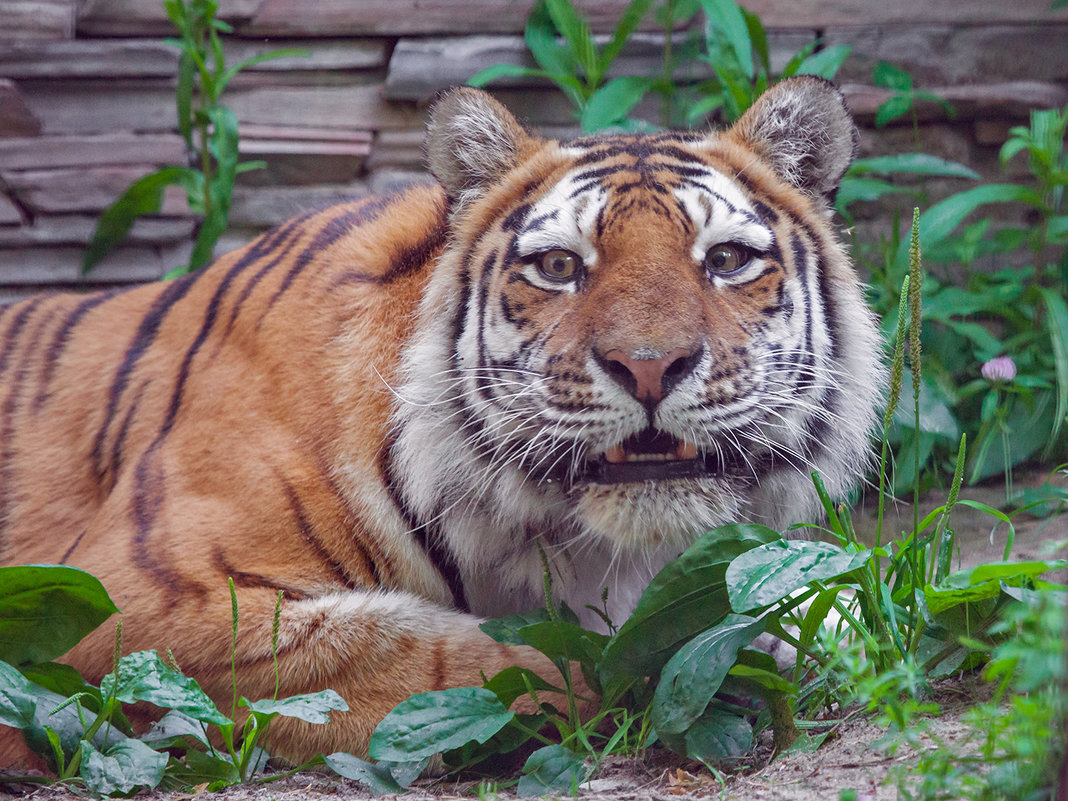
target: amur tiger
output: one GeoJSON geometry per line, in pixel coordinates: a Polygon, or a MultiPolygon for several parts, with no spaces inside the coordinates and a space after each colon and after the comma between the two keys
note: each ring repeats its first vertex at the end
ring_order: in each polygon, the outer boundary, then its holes
{"type": "MultiPolygon", "coordinates": [[[[271,627],[277,592],[283,595],[279,640],[281,695],[334,688],[350,706],[325,726],[278,719],[268,747],[291,760],[339,750],[363,754],[375,724],[410,693],[470,684],[513,663],[553,673],[535,651],[496,643],[478,629],[479,621],[543,604],[543,552],[554,576],[555,596],[583,614],[608,586],[607,614],[622,622],[654,573],[709,527],[743,518],[779,527],[817,511],[809,473],[818,470],[832,494],[849,491],[865,467],[881,377],[878,336],[856,275],[831,225],[830,199],[854,155],[856,132],[839,93],[826,81],[805,77],[779,83],[725,133],[618,133],[561,143],[533,136],[489,95],[466,87],[444,93],[432,109],[426,143],[429,170],[440,184],[308,212],[188,277],[122,291],[34,296],[0,310],[0,563],[66,563],[98,575],[123,613],[125,650],[171,649],[178,664],[229,710],[231,608],[226,578],[234,581],[241,611],[237,666],[240,691],[250,699],[272,695],[271,627]]],[[[69,654],[68,660],[94,681],[112,667],[113,628],[104,625],[69,654]]]]}

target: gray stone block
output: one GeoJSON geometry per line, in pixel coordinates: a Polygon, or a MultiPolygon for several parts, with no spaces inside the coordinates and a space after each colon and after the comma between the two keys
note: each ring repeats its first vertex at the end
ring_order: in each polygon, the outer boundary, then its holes
{"type": "Polygon", "coordinates": [[[77,0],[4,0],[2,12],[3,25],[0,29],[0,40],[33,40],[68,39],[74,36],[77,0]]]}
{"type": "MultiPolygon", "coordinates": [[[[86,246],[91,239],[97,223],[97,217],[74,215],[36,215],[31,224],[0,227],[0,247],[26,247],[38,245],[73,245],[86,246]]],[[[125,239],[129,243],[152,244],[169,243],[187,240],[192,236],[196,222],[190,218],[145,217],[136,221],[125,239]]],[[[0,207],[0,219],[3,219],[3,211],[0,207]]],[[[4,203],[0,195],[0,206],[4,203]]]]}
{"type": "Polygon", "coordinates": [[[178,164],[186,162],[185,141],[178,135],[138,135],[118,133],[89,136],[33,137],[0,139],[0,170],[18,170],[50,168],[140,164],[178,164]]]}

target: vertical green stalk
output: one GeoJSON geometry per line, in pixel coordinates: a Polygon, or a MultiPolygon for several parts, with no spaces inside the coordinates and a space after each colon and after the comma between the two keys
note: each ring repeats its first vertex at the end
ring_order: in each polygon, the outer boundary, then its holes
{"type": "Polygon", "coordinates": [[[277,594],[273,620],[271,645],[275,684],[273,699],[277,700],[279,694],[280,684],[280,677],[278,665],[278,645],[280,625],[280,616],[283,591],[279,590],[277,594]]]}
{"type": "MultiPolygon", "coordinates": [[[[902,284],[899,302],[897,324],[890,377],[889,397],[884,415],[879,475],[879,488],[876,539],[876,549],[881,548],[887,478],[886,473],[889,444],[889,430],[899,402],[904,368],[904,344],[910,277],[906,275],[902,284]]],[[[877,552],[873,561],[874,577],[877,582],[881,580],[880,558],[877,552]]]]}
{"type": "Polygon", "coordinates": [[[911,634],[910,650],[915,645],[916,593],[920,590],[925,572],[923,561],[923,550],[918,544],[920,540],[919,522],[920,486],[920,443],[919,400],[922,377],[921,331],[922,289],[921,255],[919,241],[919,207],[914,209],[909,252],[909,285],[908,289],[910,326],[909,333],[909,364],[913,387],[915,443],[914,454],[913,505],[913,546],[910,550],[909,561],[914,599],[909,613],[911,634]]]}
{"type": "Polygon", "coordinates": [[[673,46],[674,12],[675,0],[666,0],[664,10],[666,22],[665,27],[665,38],[663,62],[664,68],[663,80],[664,84],[664,92],[661,110],[662,124],[665,128],[670,128],[673,120],[673,103],[675,91],[673,55],[673,46]]]}
{"type": "Polygon", "coordinates": [[[236,713],[238,698],[237,689],[236,666],[236,655],[238,628],[238,604],[235,587],[232,577],[228,577],[228,582],[231,599],[232,615],[231,669],[232,687],[232,699],[231,720],[236,719],[236,713]]]}

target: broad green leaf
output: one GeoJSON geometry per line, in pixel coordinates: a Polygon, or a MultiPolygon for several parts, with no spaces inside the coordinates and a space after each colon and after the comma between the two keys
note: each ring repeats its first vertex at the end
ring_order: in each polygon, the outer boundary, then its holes
{"type": "Polygon", "coordinates": [[[597,48],[587,22],[579,16],[574,6],[567,0],[545,0],[553,24],[563,37],[576,62],[580,65],[592,83],[597,84],[601,74],[597,48]]]}
{"type": "Polygon", "coordinates": [[[495,64],[480,71],[467,80],[467,85],[474,87],[482,87],[500,78],[515,77],[536,77],[545,78],[549,77],[546,71],[512,64],[495,64]]]}
{"type": "Polygon", "coordinates": [[[684,756],[706,762],[725,758],[742,756],[750,751],[753,746],[753,728],[744,717],[714,707],[709,709],[688,728],[684,738],[686,752],[684,756]]]}
{"type": "Polygon", "coordinates": [[[652,79],[634,76],[627,76],[613,79],[592,94],[579,116],[583,133],[591,133],[622,121],[649,90],[653,83],[652,79]]]}
{"type": "Polygon", "coordinates": [[[615,676],[623,675],[636,678],[657,675],[682,643],[719,622],[730,612],[725,575],[727,566],[736,556],[758,546],[781,539],[781,534],[769,528],[753,524],[733,524],[715,529],[699,539],[679,557],[660,571],[642,595],[632,615],[620,628],[606,648],[598,669],[605,686],[615,676]]]}
{"type": "Polygon", "coordinates": [[[91,693],[97,701],[101,698],[98,690],[85,682],[84,678],[72,667],[65,664],[53,662],[48,662],[20,667],[22,673],[27,679],[44,688],[65,696],[70,696],[80,693],[91,693]]]}
{"type": "Polygon", "coordinates": [[[770,670],[765,667],[757,667],[738,663],[729,670],[729,675],[735,678],[750,682],[768,691],[796,696],[798,689],[796,685],[782,677],[774,670],[770,670]]]}
{"type": "Polygon", "coordinates": [[[504,727],[483,743],[470,741],[459,748],[445,752],[442,756],[442,763],[452,771],[466,769],[488,759],[511,753],[530,741],[532,737],[531,731],[540,731],[548,722],[550,716],[546,713],[518,715],[504,727]]]}
{"type": "Polygon", "coordinates": [[[907,95],[893,95],[886,100],[877,108],[875,121],[877,127],[882,127],[886,125],[890,122],[908,113],[912,106],[912,99],[907,95]]]}
{"type": "Polygon", "coordinates": [[[968,469],[968,481],[973,484],[984,479],[1005,471],[1007,467],[1023,462],[1048,444],[1054,424],[1054,399],[1050,391],[1037,394],[1033,405],[1020,402],[1015,403],[1005,422],[1010,432],[1007,438],[1002,438],[995,427],[991,427],[986,438],[977,441],[973,449],[972,462],[968,469]]]}
{"type": "Polygon", "coordinates": [[[812,54],[803,60],[796,70],[796,74],[801,75],[805,74],[818,76],[829,80],[833,79],[852,50],[851,46],[843,45],[835,45],[812,54]]]}
{"type": "Polygon", "coordinates": [[[661,674],[660,682],[655,691],[651,710],[654,729],[661,735],[678,735],[684,733],[702,714],[736,660],[738,650],[749,644],[764,629],[764,621],[743,615],[730,615],[718,625],[700,634],[681,648],[668,662],[661,674]]]}
{"type": "Polygon", "coordinates": [[[297,48],[281,48],[258,54],[240,61],[226,69],[219,78],[215,88],[217,96],[223,92],[231,79],[241,71],[248,68],[267,61],[285,58],[294,58],[310,56],[310,51],[297,48]]]}
{"type": "Polygon", "coordinates": [[[924,594],[929,611],[936,615],[952,607],[984,599],[997,597],[1001,592],[1001,582],[1018,586],[1023,579],[1032,579],[1050,570],[1062,568],[1068,563],[1062,560],[1055,561],[1007,562],[988,563],[977,567],[952,573],[937,585],[927,585],[924,589],[924,594]]]}
{"type": "Polygon", "coordinates": [[[36,700],[31,690],[29,681],[16,669],[5,662],[0,661],[0,724],[20,729],[28,728],[33,723],[36,700]]]}
{"type": "Polygon", "coordinates": [[[58,565],[0,566],[0,660],[16,665],[46,662],[64,654],[109,617],[118,611],[98,579],[79,569],[58,565]]]}
{"type": "Polygon", "coordinates": [[[528,612],[524,612],[488,620],[480,624],[480,630],[498,642],[510,645],[525,645],[526,641],[518,633],[520,629],[533,623],[544,622],[550,620],[549,613],[545,607],[539,607],[528,612]]]}
{"type": "MultiPolygon", "coordinates": [[[[721,32],[737,57],[739,65],[749,79],[753,79],[755,75],[752,47],[748,26],[740,8],[734,0],[701,0],[701,5],[705,13],[708,26],[721,32]]],[[[707,32],[705,37],[712,38],[707,32]]]]}
{"type": "Polygon", "coordinates": [[[827,581],[851,572],[867,563],[872,557],[872,552],[867,550],[856,553],[850,553],[833,544],[815,541],[794,540],[790,541],[780,540],[756,548],[740,555],[732,561],[726,572],[727,586],[732,608],[737,612],[745,612],[773,604],[787,597],[796,590],[817,581],[827,581]]]}
{"type": "Polygon", "coordinates": [[[178,127],[179,131],[186,143],[187,148],[192,151],[194,147],[192,136],[192,125],[193,121],[192,108],[192,97],[196,67],[195,63],[188,53],[183,51],[180,56],[179,61],[176,91],[176,104],[178,127]]]}
{"type": "MultiPolygon", "coordinates": [[[[934,390],[925,382],[921,381],[919,400],[919,431],[955,441],[959,440],[960,432],[959,427],[947,404],[937,397],[934,390]]],[[[916,423],[913,403],[900,403],[894,414],[894,422],[905,428],[912,429],[916,423]]],[[[905,372],[902,378],[902,396],[911,399],[913,394],[911,373],[905,372]]]]}
{"type": "Polygon", "coordinates": [[[323,757],[325,764],[336,773],[346,778],[356,781],[366,787],[376,796],[403,793],[404,789],[394,778],[387,765],[371,763],[347,753],[337,752],[323,757]]]}
{"type": "Polygon", "coordinates": [[[515,713],[508,710],[492,692],[483,688],[467,687],[416,694],[402,702],[379,723],[371,737],[369,749],[372,759],[400,762],[410,762],[461,746],[470,741],[485,742],[515,717],[515,713]]]}
{"type": "Polygon", "coordinates": [[[329,711],[348,711],[349,707],[343,698],[334,691],[328,689],[322,691],[294,696],[275,700],[267,699],[252,701],[242,698],[240,703],[254,713],[267,716],[280,715],[284,717],[297,718],[313,724],[325,724],[330,722],[329,711]]]}
{"type": "Polygon", "coordinates": [[[155,650],[131,653],[120,660],[117,686],[114,674],[107,674],[100,684],[106,694],[115,686],[114,696],[123,703],[144,701],[165,709],[176,709],[200,721],[222,725],[230,723],[230,719],[221,713],[195,680],[176,671],[161,660],[155,650]]]}
{"type": "Polygon", "coordinates": [[[547,621],[528,625],[519,630],[519,635],[526,642],[553,660],[564,659],[586,665],[593,668],[610,638],[606,635],[586,630],[575,624],[562,621],[547,621]]]}
{"type": "Polygon", "coordinates": [[[484,683],[484,688],[489,690],[496,695],[504,706],[509,707],[517,698],[528,695],[528,686],[536,692],[546,691],[557,692],[561,690],[543,679],[532,670],[516,666],[512,666],[501,671],[484,683]]]}
{"type": "Polygon", "coordinates": [[[160,169],[134,182],[100,217],[92,238],[83,257],[82,272],[86,273],[109,253],[125,236],[136,219],[141,216],[158,212],[161,206],[163,191],[167,186],[180,185],[187,193],[195,210],[196,199],[203,196],[203,175],[193,168],[173,166],[160,169]]]}
{"type": "Polygon", "coordinates": [[[609,41],[605,46],[601,54],[601,67],[606,71],[619,54],[638,27],[642,19],[653,4],[653,0],[631,0],[621,16],[615,28],[609,41]]]}
{"type": "Polygon", "coordinates": [[[902,173],[916,175],[956,177],[980,180],[981,176],[970,168],[962,164],[922,153],[906,153],[892,155],[862,158],[853,162],[847,174],[856,175],[871,173],[886,175],[902,173]]]}
{"type": "Polygon", "coordinates": [[[1052,448],[1057,440],[1068,410],[1068,305],[1062,295],[1050,288],[1040,287],[1039,290],[1046,308],[1046,327],[1049,333],[1057,383],[1056,396],[1056,407],[1053,426],[1045,453],[1049,457],[1052,448]]]}
{"type": "MultiPolygon", "coordinates": [[[[54,758],[49,729],[57,736],[66,760],[78,751],[86,730],[79,715],[77,703],[68,703],[68,698],[28,682],[25,690],[34,697],[35,706],[32,724],[23,728],[23,736],[30,748],[50,761],[54,758]]],[[[93,736],[93,745],[103,749],[127,738],[117,727],[104,726],[93,736]]],[[[83,713],[90,724],[96,715],[83,713]]]]}
{"type": "Polygon", "coordinates": [[[794,76],[802,63],[814,52],[820,41],[815,39],[794,53],[780,75],[780,79],[783,79],[794,76]]]}
{"type": "MultiPolygon", "coordinates": [[[[926,250],[933,243],[941,241],[951,235],[967,216],[982,206],[993,203],[1020,202],[1037,206],[1041,206],[1041,199],[1035,191],[1029,188],[1013,184],[987,184],[959,192],[933,205],[920,216],[919,225],[919,235],[921,250],[926,250]]],[[[897,266],[904,270],[908,262],[908,248],[900,248],[897,257],[897,266]]]]}
{"type": "Polygon", "coordinates": [[[103,796],[119,793],[128,793],[138,787],[155,788],[162,779],[168,762],[168,755],[154,750],[138,740],[128,739],[110,746],[103,753],[86,741],[82,741],[80,773],[89,789],[103,796]]]}
{"type": "Polygon", "coordinates": [[[557,42],[556,30],[546,4],[545,0],[538,0],[531,11],[525,27],[525,42],[535,60],[548,74],[575,77],[574,62],[569,56],[568,51],[557,42]]]}
{"type": "Polygon", "coordinates": [[[568,793],[586,780],[591,769],[586,766],[583,756],[560,745],[551,745],[541,748],[530,755],[523,767],[523,774],[517,788],[517,796],[522,797],[533,797],[563,792],[568,793]]]}
{"type": "Polygon", "coordinates": [[[210,747],[210,743],[207,737],[206,724],[176,710],[170,710],[159,720],[154,723],[148,732],[141,736],[142,741],[159,749],[170,747],[177,745],[182,746],[185,738],[189,738],[206,746],[210,747]]]}
{"type": "Polygon", "coordinates": [[[227,758],[219,754],[205,753],[195,749],[188,749],[183,760],[170,769],[173,777],[188,787],[203,784],[216,788],[237,784],[241,779],[236,766],[227,758]]]}
{"type": "Polygon", "coordinates": [[[1051,216],[1047,222],[1047,227],[1046,236],[1049,241],[1061,244],[1068,244],[1068,215],[1051,216]]]}
{"type": "Polygon", "coordinates": [[[766,74],[771,70],[767,36],[766,31],[758,15],[743,8],[739,7],[746,21],[748,35],[757,61],[758,68],[757,72],[766,74]]]}
{"type": "Polygon", "coordinates": [[[861,201],[874,201],[891,194],[907,193],[911,191],[908,187],[897,185],[878,179],[846,175],[842,180],[835,198],[836,208],[843,213],[853,203],[861,201]]]}
{"type": "Polygon", "coordinates": [[[912,76],[904,70],[886,62],[879,61],[873,69],[873,78],[876,85],[882,87],[904,92],[911,90],[913,86],[912,76]]]}
{"type": "Polygon", "coordinates": [[[228,108],[219,107],[207,112],[213,127],[209,139],[210,148],[216,162],[216,170],[208,189],[210,203],[204,210],[204,216],[189,260],[189,273],[201,268],[212,262],[214,245],[226,228],[229,214],[233,186],[237,170],[239,134],[237,117],[228,108]]]}

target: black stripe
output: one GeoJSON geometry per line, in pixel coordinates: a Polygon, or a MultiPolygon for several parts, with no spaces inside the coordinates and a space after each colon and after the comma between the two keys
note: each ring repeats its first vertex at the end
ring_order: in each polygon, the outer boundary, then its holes
{"type": "Polygon", "coordinates": [[[423,268],[437,250],[446,244],[448,233],[443,223],[420,242],[396,252],[391,260],[392,267],[382,273],[370,273],[355,271],[345,272],[331,283],[329,290],[332,291],[340,286],[352,283],[386,285],[416,272],[423,268]]]}
{"type": "MultiPolygon", "coordinates": [[[[46,328],[57,310],[53,308],[43,316],[30,336],[21,358],[7,387],[7,393],[0,411],[0,532],[10,523],[8,516],[10,501],[16,495],[15,479],[13,473],[15,451],[14,438],[14,420],[25,381],[35,360],[39,342],[46,328]]],[[[4,344],[5,350],[0,356],[6,364],[0,370],[2,376],[8,360],[15,352],[20,331],[32,317],[32,313],[43,298],[38,298],[19,313],[5,337],[4,344]]]]}
{"type": "Polygon", "coordinates": [[[363,584],[353,581],[343,565],[330,553],[317,536],[313,525],[309,519],[305,508],[295,487],[282,476],[278,476],[283,486],[286,497],[302,538],[315,554],[321,563],[327,567],[341,583],[351,590],[356,590],[362,588],[363,584]]]}
{"type": "Polygon", "coordinates": [[[157,439],[162,439],[170,432],[182,403],[185,389],[193,360],[209,336],[218,316],[219,307],[230,285],[238,274],[258,257],[250,251],[244,257],[229,268],[217,285],[208,305],[199,331],[191,346],[187,350],[181,363],[169,406],[163,422],[160,427],[157,439]]]}
{"type": "Polygon", "coordinates": [[[111,291],[94,293],[86,297],[72,309],[63,323],[57,330],[44,354],[45,366],[33,404],[33,412],[39,412],[46,402],[51,384],[72,331],[88,313],[116,295],[127,290],[113,290],[111,291]]]}
{"type": "Polygon", "coordinates": [[[187,294],[203,271],[175,279],[162,291],[143,318],[127,349],[110,388],[104,420],[95,437],[90,459],[95,473],[101,481],[108,467],[104,464],[104,444],[134,369],[139,361],[152,345],[166,316],[175,303],[187,294]]]}
{"type": "Polygon", "coordinates": [[[44,301],[47,296],[41,295],[25,302],[21,309],[14,317],[9,327],[5,330],[3,338],[0,342],[0,376],[6,371],[9,361],[14,354],[18,339],[22,331],[36,307],[44,301]]]}
{"type": "Polygon", "coordinates": [[[134,471],[131,504],[131,518],[135,528],[132,543],[133,561],[138,567],[151,575],[156,585],[166,594],[168,604],[174,606],[180,602],[188,605],[189,599],[182,596],[192,595],[202,599],[207,594],[207,587],[186,577],[172,566],[163,562],[157,545],[152,542],[152,535],[164,503],[165,474],[158,453],[158,441],[142,454],[134,471]]]}
{"type": "Polygon", "coordinates": [[[313,211],[303,214],[276,230],[270,240],[270,244],[256,251],[256,258],[266,254],[271,251],[276,251],[275,257],[262,266],[246,283],[234,304],[223,337],[224,339],[229,335],[244,304],[255,288],[268,273],[283,260],[287,257],[299,239],[299,235],[289,238],[291,234],[299,228],[311,217],[318,212],[313,211]],[[277,250],[288,237],[289,239],[282,249],[277,250]]]}
{"type": "Polygon", "coordinates": [[[239,570],[230,563],[222,546],[216,544],[213,554],[216,568],[223,574],[231,578],[236,586],[251,589],[270,589],[275,593],[281,591],[285,600],[304,600],[310,598],[310,595],[302,590],[287,584],[278,581],[271,577],[239,570]]]}
{"type": "Polygon", "coordinates": [[[317,255],[338,240],[351,232],[354,227],[359,227],[377,219],[383,211],[396,201],[396,195],[372,198],[349,210],[331,218],[319,231],[308,246],[301,252],[275,292],[257,321],[257,325],[261,324],[265,316],[282,295],[288,290],[296,278],[317,255]]]}
{"type": "Polygon", "coordinates": [[[123,461],[122,457],[129,430],[136,415],[149,381],[144,381],[141,386],[123,418],[111,449],[110,469],[115,477],[120,473],[123,461]]]}
{"type": "Polygon", "coordinates": [[[456,559],[436,524],[422,524],[405,501],[393,471],[392,456],[396,436],[396,432],[379,454],[378,468],[391,500],[417,543],[446,584],[452,596],[454,607],[463,612],[471,612],[456,559]]]}

